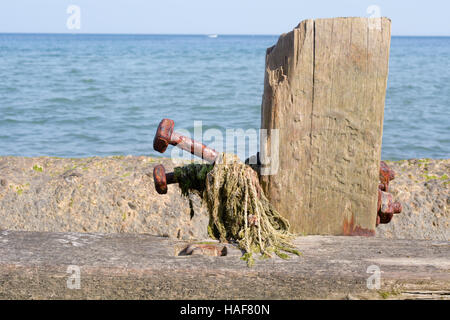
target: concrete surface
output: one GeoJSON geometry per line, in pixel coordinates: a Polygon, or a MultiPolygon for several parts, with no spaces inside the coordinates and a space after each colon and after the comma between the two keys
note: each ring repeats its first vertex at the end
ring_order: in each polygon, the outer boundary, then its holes
{"type": "MultiPolygon", "coordinates": [[[[170,185],[168,195],[158,195],[155,190],[152,176],[153,166],[162,162],[170,172],[174,165],[170,159],[135,156],[116,156],[73,159],[43,157],[29,158],[21,157],[0,157],[0,229],[32,231],[61,232],[132,233],[146,233],[184,240],[205,238],[207,234],[208,214],[198,195],[191,195],[191,205],[189,199],[182,197],[178,185],[170,185]]],[[[429,159],[414,159],[388,163],[397,173],[397,178],[390,183],[390,192],[403,204],[403,212],[393,218],[390,224],[379,226],[376,230],[376,237],[402,239],[419,239],[450,240],[450,159],[435,160],[429,159]]]]}

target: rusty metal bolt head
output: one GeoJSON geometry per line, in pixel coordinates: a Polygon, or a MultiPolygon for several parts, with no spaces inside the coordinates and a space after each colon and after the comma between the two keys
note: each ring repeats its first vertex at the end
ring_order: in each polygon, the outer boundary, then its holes
{"type": "Polygon", "coordinates": [[[381,191],[378,191],[378,211],[382,213],[393,213],[393,208],[392,210],[391,204],[393,201],[392,195],[389,193],[381,191]]]}
{"type": "Polygon", "coordinates": [[[399,202],[394,202],[392,205],[394,214],[397,214],[402,212],[402,204],[399,202]]]}
{"type": "Polygon", "coordinates": [[[381,224],[385,224],[390,222],[394,214],[401,213],[402,209],[402,205],[398,202],[394,202],[391,194],[380,190],[378,190],[378,204],[377,221],[377,225],[381,223],[381,224]]]}
{"type": "Polygon", "coordinates": [[[166,174],[165,169],[163,165],[158,165],[154,167],[153,174],[154,182],[156,191],[160,194],[166,194],[167,192],[167,185],[166,174]]]}
{"type": "Polygon", "coordinates": [[[377,218],[379,219],[378,222],[378,224],[387,224],[391,221],[393,217],[393,213],[384,213],[380,215],[379,214],[377,218]]]}
{"type": "Polygon", "coordinates": [[[380,164],[379,181],[380,179],[379,189],[380,189],[387,192],[388,190],[389,183],[390,181],[395,179],[395,171],[389,168],[389,166],[383,161],[381,161],[380,164]]]}
{"type": "Polygon", "coordinates": [[[157,129],[156,134],[154,138],[153,145],[154,150],[155,150],[161,153],[164,153],[170,143],[172,134],[174,129],[174,121],[170,119],[163,119],[160,123],[157,129]]]}
{"type": "Polygon", "coordinates": [[[195,255],[216,256],[226,256],[228,251],[226,246],[221,245],[209,244],[191,244],[183,250],[178,254],[179,256],[190,255],[195,255]]]}
{"type": "Polygon", "coordinates": [[[380,191],[379,192],[379,197],[378,210],[382,213],[401,213],[402,209],[402,207],[400,203],[399,202],[395,202],[394,203],[392,194],[386,192],[380,191]]]}

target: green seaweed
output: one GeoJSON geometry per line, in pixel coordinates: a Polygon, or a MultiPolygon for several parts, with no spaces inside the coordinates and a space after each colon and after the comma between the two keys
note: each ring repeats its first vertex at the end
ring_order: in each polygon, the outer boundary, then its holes
{"type": "Polygon", "coordinates": [[[252,267],[253,266],[255,262],[251,252],[246,252],[240,259],[246,262],[248,267],[252,267]]]}
{"type": "Polygon", "coordinates": [[[424,177],[426,181],[435,180],[439,178],[438,176],[434,175],[429,175],[425,174],[421,176],[424,177]]]}
{"type": "Polygon", "coordinates": [[[386,299],[390,297],[400,295],[401,293],[401,291],[396,289],[392,289],[391,291],[383,291],[379,290],[378,293],[383,299],[386,299]]]}
{"type": "Polygon", "coordinates": [[[34,165],[33,168],[34,171],[39,172],[43,172],[43,167],[42,167],[38,165],[34,165]]]}
{"type": "Polygon", "coordinates": [[[271,257],[273,253],[284,259],[290,258],[287,254],[281,251],[301,255],[291,242],[293,235],[289,231],[289,222],[276,211],[265,195],[259,183],[257,174],[251,167],[244,164],[234,155],[221,153],[214,165],[193,163],[183,167],[175,167],[174,172],[175,179],[178,183],[183,195],[188,196],[190,192],[195,191],[199,192],[208,209],[210,220],[208,227],[208,233],[210,237],[224,242],[232,240],[236,241],[239,248],[246,252],[241,259],[247,262],[247,266],[252,266],[254,262],[253,254],[259,254],[271,257]]]}
{"type": "Polygon", "coordinates": [[[406,161],[408,160],[383,160],[384,162],[388,164],[391,163],[396,163],[400,164],[405,162],[406,161]]]}
{"type": "Polygon", "coordinates": [[[194,244],[201,244],[210,245],[214,245],[219,244],[215,241],[202,241],[198,242],[194,242],[194,244]]]}

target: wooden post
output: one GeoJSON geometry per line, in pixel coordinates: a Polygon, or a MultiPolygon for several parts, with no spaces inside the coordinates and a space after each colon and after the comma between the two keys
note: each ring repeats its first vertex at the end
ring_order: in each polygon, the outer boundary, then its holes
{"type": "MultiPolygon", "coordinates": [[[[390,20],[386,18],[335,18],[302,21],[292,32],[281,35],[277,44],[267,50],[261,129],[279,129],[279,168],[276,174],[261,176],[261,181],[267,195],[274,205],[291,223],[292,231],[307,234],[358,235],[374,235],[377,210],[377,191],[380,160],[385,96],[387,82],[390,41],[390,20]]],[[[262,150],[262,162],[267,164],[271,151],[262,150]]],[[[268,150],[275,135],[268,130],[268,150]]]]}

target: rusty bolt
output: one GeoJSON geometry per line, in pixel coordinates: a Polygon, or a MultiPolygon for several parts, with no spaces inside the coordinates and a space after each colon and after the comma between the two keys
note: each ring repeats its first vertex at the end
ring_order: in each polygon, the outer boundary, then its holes
{"type": "Polygon", "coordinates": [[[197,156],[213,164],[218,155],[216,151],[196,141],[185,136],[183,136],[174,131],[174,121],[170,119],[163,119],[160,123],[157,129],[154,139],[153,144],[154,150],[155,150],[161,153],[165,152],[169,144],[176,146],[197,156]]]}
{"type": "Polygon", "coordinates": [[[226,246],[222,246],[213,244],[191,244],[179,253],[179,255],[196,255],[217,256],[226,256],[228,251],[226,246]]]}
{"type": "Polygon", "coordinates": [[[164,165],[158,165],[156,166],[155,166],[153,171],[153,175],[155,186],[156,191],[160,194],[166,194],[168,189],[167,188],[167,184],[172,184],[177,182],[176,180],[173,172],[169,173],[166,174],[164,165]]]}
{"type": "Polygon", "coordinates": [[[383,161],[381,161],[380,164],[379,181],[380,179],[379,189],[382,191],[388,192],[388,188],[389,184],[390,181],[395,179],[395,171],[389,168],[389,166],[383,161]]]}
{"type": "Polygon", "coordinates": [[[398,202],[394,202],[391,194],[380,190],[378,190],[378,200],[377,225],[381,223],[381,224],[385,224],[390,222],[394,214],[401,213],[402,209],[402,205],[398,202]]]}

